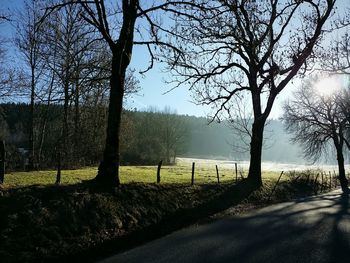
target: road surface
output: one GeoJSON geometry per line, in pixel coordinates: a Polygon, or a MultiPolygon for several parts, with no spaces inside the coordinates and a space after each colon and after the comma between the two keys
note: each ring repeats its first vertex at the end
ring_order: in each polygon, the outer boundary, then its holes
{"type": "Polygon", "coordinates": [[[328,262],[350,262],[350,231],[349,196],[341,195],[340,190],[327,194],[274,205],[240,216],[235,216],[216,221],[208,224],[193,226],[173,233],[169,235],[141,246],[103,260],[104,263],[145,262],[165,263],[174,262],[184,263],[189,262],[266,262],[294,262],[315,262],[319,263],[328,262]]]}

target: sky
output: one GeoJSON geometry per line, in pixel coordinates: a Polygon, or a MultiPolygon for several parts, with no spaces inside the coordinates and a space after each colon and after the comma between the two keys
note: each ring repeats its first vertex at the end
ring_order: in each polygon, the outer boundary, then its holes
{"type": "MultiPolygon", "coordinates": [[[[192,102],[191,93],[184,87],[177,88],[168,93],[164,94],[166,91],[170,90],[173,86],[164,83],[164,79],[168,79],[172,77],[162,71],[162,65],[156,65],[155,68],[150,71],[142,77],[138,78],[140,82],[142,89],[140,96],[135,96],[134,100],[131,106],[139,109],[146,108],[149,106],[157,106],[161,109],[169,105],[171,108],[176,109],[179,114],[185,114],[199,116],[206,116],[211,113],[210,107],[206,106],[196,105],[192,102]]],[[[277,97],[271,113],[269,117],[272,119],[277,119],[281,117],[283,113],[282,106],[285,101],[290,98],[294,90],[295,90],[301,85],[302,81],[299,79],[294,78],[287,86],[277,97]]],[[[144,69],[147,68],[147,60],[148,58],[146,50],[136,46],[133,51],[133,58],[131,65],[131,67],[144,69]]],[[[346,8],[350,8],[350,0],[338,0],[337,4],[338,6],[338,10],[345,10],[346,8]]]]}
{"type": "MultiPolygon", "coordinates": [[[[143,75],[136,73],[142,89],[138,95],[133,96],[133,98],[127,102],[127,106],[141,110],[146,109],[151,106],[157,106],[160,110],[167,106],[168,106],[177,111],[178,114],[200,116],[205,116],[210,112],[210,108],[195,104],[191,96],[191,92],[185,87],[181,87],[174,89],[172,85],[164,83],[171,77],[165,72],[164,65],[155,64],[154,68],[143,75]]],[[[148,66],[148,60],[149,58],[146,50],[141,47],[134,47],[133,54],[133,58],[130,67],[136,69],[136,72],[146,69],[148,66]]]]}
{"type": "MultiPolygon", "coordinates": [[[[173,89],[172,84],[166,84],[164,80],[171,78],[168,73],[166,73],[163,65],[156,65],[154,68],[145,74],[141,75],[137,74],[142,88],[140,94],[135,96],[128,102],[128,106],[132,108],[136,108],[140,110],[145,109],[150,106],[156,106],[160,109],[169,106],[177,111],[178,114],[207,117],[212,112],[209,106],[197,105],[194,101],[189,90],[185,87],[180,87],[173,89]]],[[[282,116],[282,104],[292,92],[294,90],[298,87],[300,81],[296,80],[294,82],[289,84],[287,88],[278,96],[275,104],[270,116],[270,118],[276,119],[282,116]]],[[[148,57],[146,52],[143,48],[137,47],[133,51],[133,58],[130,68],[141,69],[141,70],[147,68],[148,57]]]]}
{"type": "MultiPolygon", "coordinates": [[[[190,91],[185,87],[181,87],[171,90],[173,86],[164,82],[164,80],[168,80],[172,77],[170,75],[164,72],[164,66],[157,64],[155,64],[154,68],[145,74],[142,75],[137,73],[136,76],[140,82],[141,90],[139,94],[134,96],[126,102],[126,107],[130,109],[144,110],[152,106],[152,107],[156,106],[160,110],[167,106],[174,110],[179,114],[199,116],[203,116],[204,117],[211,113],[210,107],[206,106],[196,105],[193,101],[190,91]]],[[[282,103],[288,98],[292,92],[301,82],[295,79],[292,84],[291,82],[282,93],[278,96],[272,111],[269,117],[275,119],[280,117],[282,113],[282,103]]],[[[130,67],[131,68],[136,70],[136,72],[146,69],[148,65],[147,63],[149,58],[145,49],[140,47],[134,47],[132,61],[130,67]]],[[[25,0],[0,0],[0,10],[5,10],[9,8],[20,8],[25,0]]],[[[1,25],[0,30],[5,36],[10,38],[12,34],[11,30],[8,25],[1,25]]],[[[349,5],[349,0],[343,0],[343,5],[349,5]]]]}

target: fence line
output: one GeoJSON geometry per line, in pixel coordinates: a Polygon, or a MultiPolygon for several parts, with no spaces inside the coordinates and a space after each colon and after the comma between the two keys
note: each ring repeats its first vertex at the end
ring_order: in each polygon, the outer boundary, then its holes
{"type": "MultiPolygon", "coordinates": [[[[323,192],[326,188],[331,189],[338,186],[337,180],[338,176],[334,170],[332,171],[321,171],[317,173],[304,173],[300,174],[292,180],[296,180],[300,179],[305,178],[307,184],[311,185],[316,195],[319,191],[323,192]]],[[[242,180],[245,179],[241,168],[239,169],[237,162],[233,164],[235,165],[234,170],[234,178],[232,178],[233,182],[238,183],[238,172],[242,180]]],[[[161,182],[161,174],[162,160],[158,163],[157,172],[156,182],[159,183],[161,182]]],[[[280,182],[282,175],[285,174],[283,170],[277,180],[269,197],[269,201],[272,196],[280,182]]],[[[195,162],[192,162],[191,185],[194,185],[195,181],[195,162]]],[[[220,175],[218,165],[215,165],[216,174],[216,178],[218,185],[220,182],[220,175]]],[[[209,177],[213,178],[215,176],[205,175],[203,177],[209,177]]],[[[350,181],[350,172],[347,175],[348,180],[350,181]]],[[[213,179],[209,179],[208,183],[209,182],[213,179]]],[[[1,162],[1,157],[0,160],[1,162]]]]}

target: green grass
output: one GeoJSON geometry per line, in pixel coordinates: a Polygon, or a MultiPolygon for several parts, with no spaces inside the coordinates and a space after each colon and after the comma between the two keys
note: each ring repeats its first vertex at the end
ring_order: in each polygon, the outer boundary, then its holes
{"type": "MultiPolygon", "coordinates": [[[[3,187],[8,188],[35,185],[37,184],[44,185],[54,184],[56,177],[56,171],[33,171],[29,172],[13,172],[5,175],[5,181],[3,187]]],[[[120,166],[120,177],[121,183],[129,183],[133,182],[146,183],[152,183],[156,182],[156,176],[157,166],[120,166]]],[[[178,183],[182,184],[191,183],[191,165],[183,163],[171,166],[163,166],[161,170],[161,183],[178,183]]],[[[66,170],[62,171],[61,184],[74,184],[94,178],[97,173],[97,167],[89,167],[87,168],[72,170],[66,170]]],[[[202,166],[198,166],[195,170],[195,184],[217,183],[217,179],[215,166],[211,167],[206,165],[202,166]]],[[[226,169],[221,169],[219,166],[219,174],[220,182],[235,181],[236,176],[234,170],[226,169]]],[[[263,180],[275,180],[279,176],[279,172],[263,172],[263,180]]],[[[240,171],[245,178],[247,175],[247,171],[240,171]]],[[[237,178],[241,178],[240,173],[239,173],[237,178]]],[[[287,177],[283,176],[282,181],[287,177]]]]}

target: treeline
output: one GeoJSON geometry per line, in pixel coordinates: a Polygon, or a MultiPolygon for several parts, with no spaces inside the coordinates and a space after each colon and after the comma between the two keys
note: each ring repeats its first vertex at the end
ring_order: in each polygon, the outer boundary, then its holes
{"type": "MultiPolygon", "coordinates": [[[[121,149],[121,164],[126,165],[147,165],[156,164],[161,160],[169,164],[174,163],[176,156],[204,158],[222,158],[234,160],[249,160],[249,151],[243,151],[244,145],[240,144],[240,139],[232,133],[232,129],[225,122],[208,124],[208,120],[204,117],[184,116],[178,115],[169,108],[163,110],[151,109],[145,112],[125,110],[122,117],[120,151],[121,149]]],[[[50,105],[35,104],[34,138],[35,168],[46,169],[56,167],[59,159],[64,159],[63,168],[73,168],[84,166],[97,165],[101,158],[105,140],[105,134],[107,118],[107,108],[103,106],[81,106],[78,113],[72,109],[69,113],[65,154],[64,158],[58,158],[57,153],[62,134],[62,127],[61,123],[64,113],[63,105],[54,104],[50,105]]],[[[7,166],[11,169],[23,169],[28,166],[30,144],[29,139],[30,125],[28,121],[30,114],[30,104],[21,104],[8,103],[0,105],[0,113],[1,137],[5,139],[8,159],[7,166]]],[[[300,147],[290,143],[290,136],[286,134],[280,121],[272,120],[268,125],[266,134],[265,147],[262,160],[279,162],[294,163],[302,161],[300,147]],[[278,138],[278,142],[274,138],[278,138]]]]}
{"type": "Polygon", "coordinates": [[[186,153],[190,138],[189,121],[185,118],[172,112],[169,108],[165,108],[164,110],[160,111],[153,109],[145,112],[129,111],[124,111],[121,128],[121,164],[155,164],[162,160],[166,164],[174,163],[177,156],[186,153]]]}
{"type": "MultiPolygon", "coordinates": [[[[97,165],[101,158],[105,140],[105,134],[107,118],[107,108],[102,106],[80,106],[79,111],[79,118],[76,118],[74,110],[68,114],[67,127],[65,156],[58,157],[57,153],[62,134],[61,120],[64,113],[64,107],[60,105],[45,105],[39,104],[35,106],[34,131],[34,168],[42,169],[55,168],[59,160],[64,160],[61,168],[72,168],[83,166],[97,165]]],[[[121,128],[121,164],[155,164],[161,160],[165,163],[173,163],[178,154],[183,154],[187,149],[189,134],[187,120],[177,115],[169,109],[160,111],[154,109],[146,112],[124,111],[121,128]]],[[[29,134],[31,128],[28,119],[30,115],[30,105],[9,103],[1,105],[0,110],[1,137],[6,141],[7,157],[7,165],[9,169],[18,169],[29,168],[30,149],[29,134]]]]}
{"type": "Polygon", "coordinates": [[[39,104],[35,106],[33,132],[34,150],[33,161],[34,167],[27,167],[32,165],[29,160],[30,157],[31,145],[29,134],[32,130],[31,124],[28,120],[30,119],[30,105],[26,104],[1,104],[2,116],[2,137],[6,141],[7,157],[7,166],[11,169],[54,168],[60,160],[64,160],[61,166],[73,168],[76,166],[89,165],[95,164],[100,158],[99,154],[102,150],[101,142],[104,138],[105,128],[106,110],[104,107],[92,106],[84,106],[79,109],[79,118],[71,113],[67,121],[67,133],[65,139],[65,143],[64,156],[58,156],[60,145],[62,142],[62,120],[64,113],[64,109],[62,105],[50,105],[50,106],[39,104]]]}

